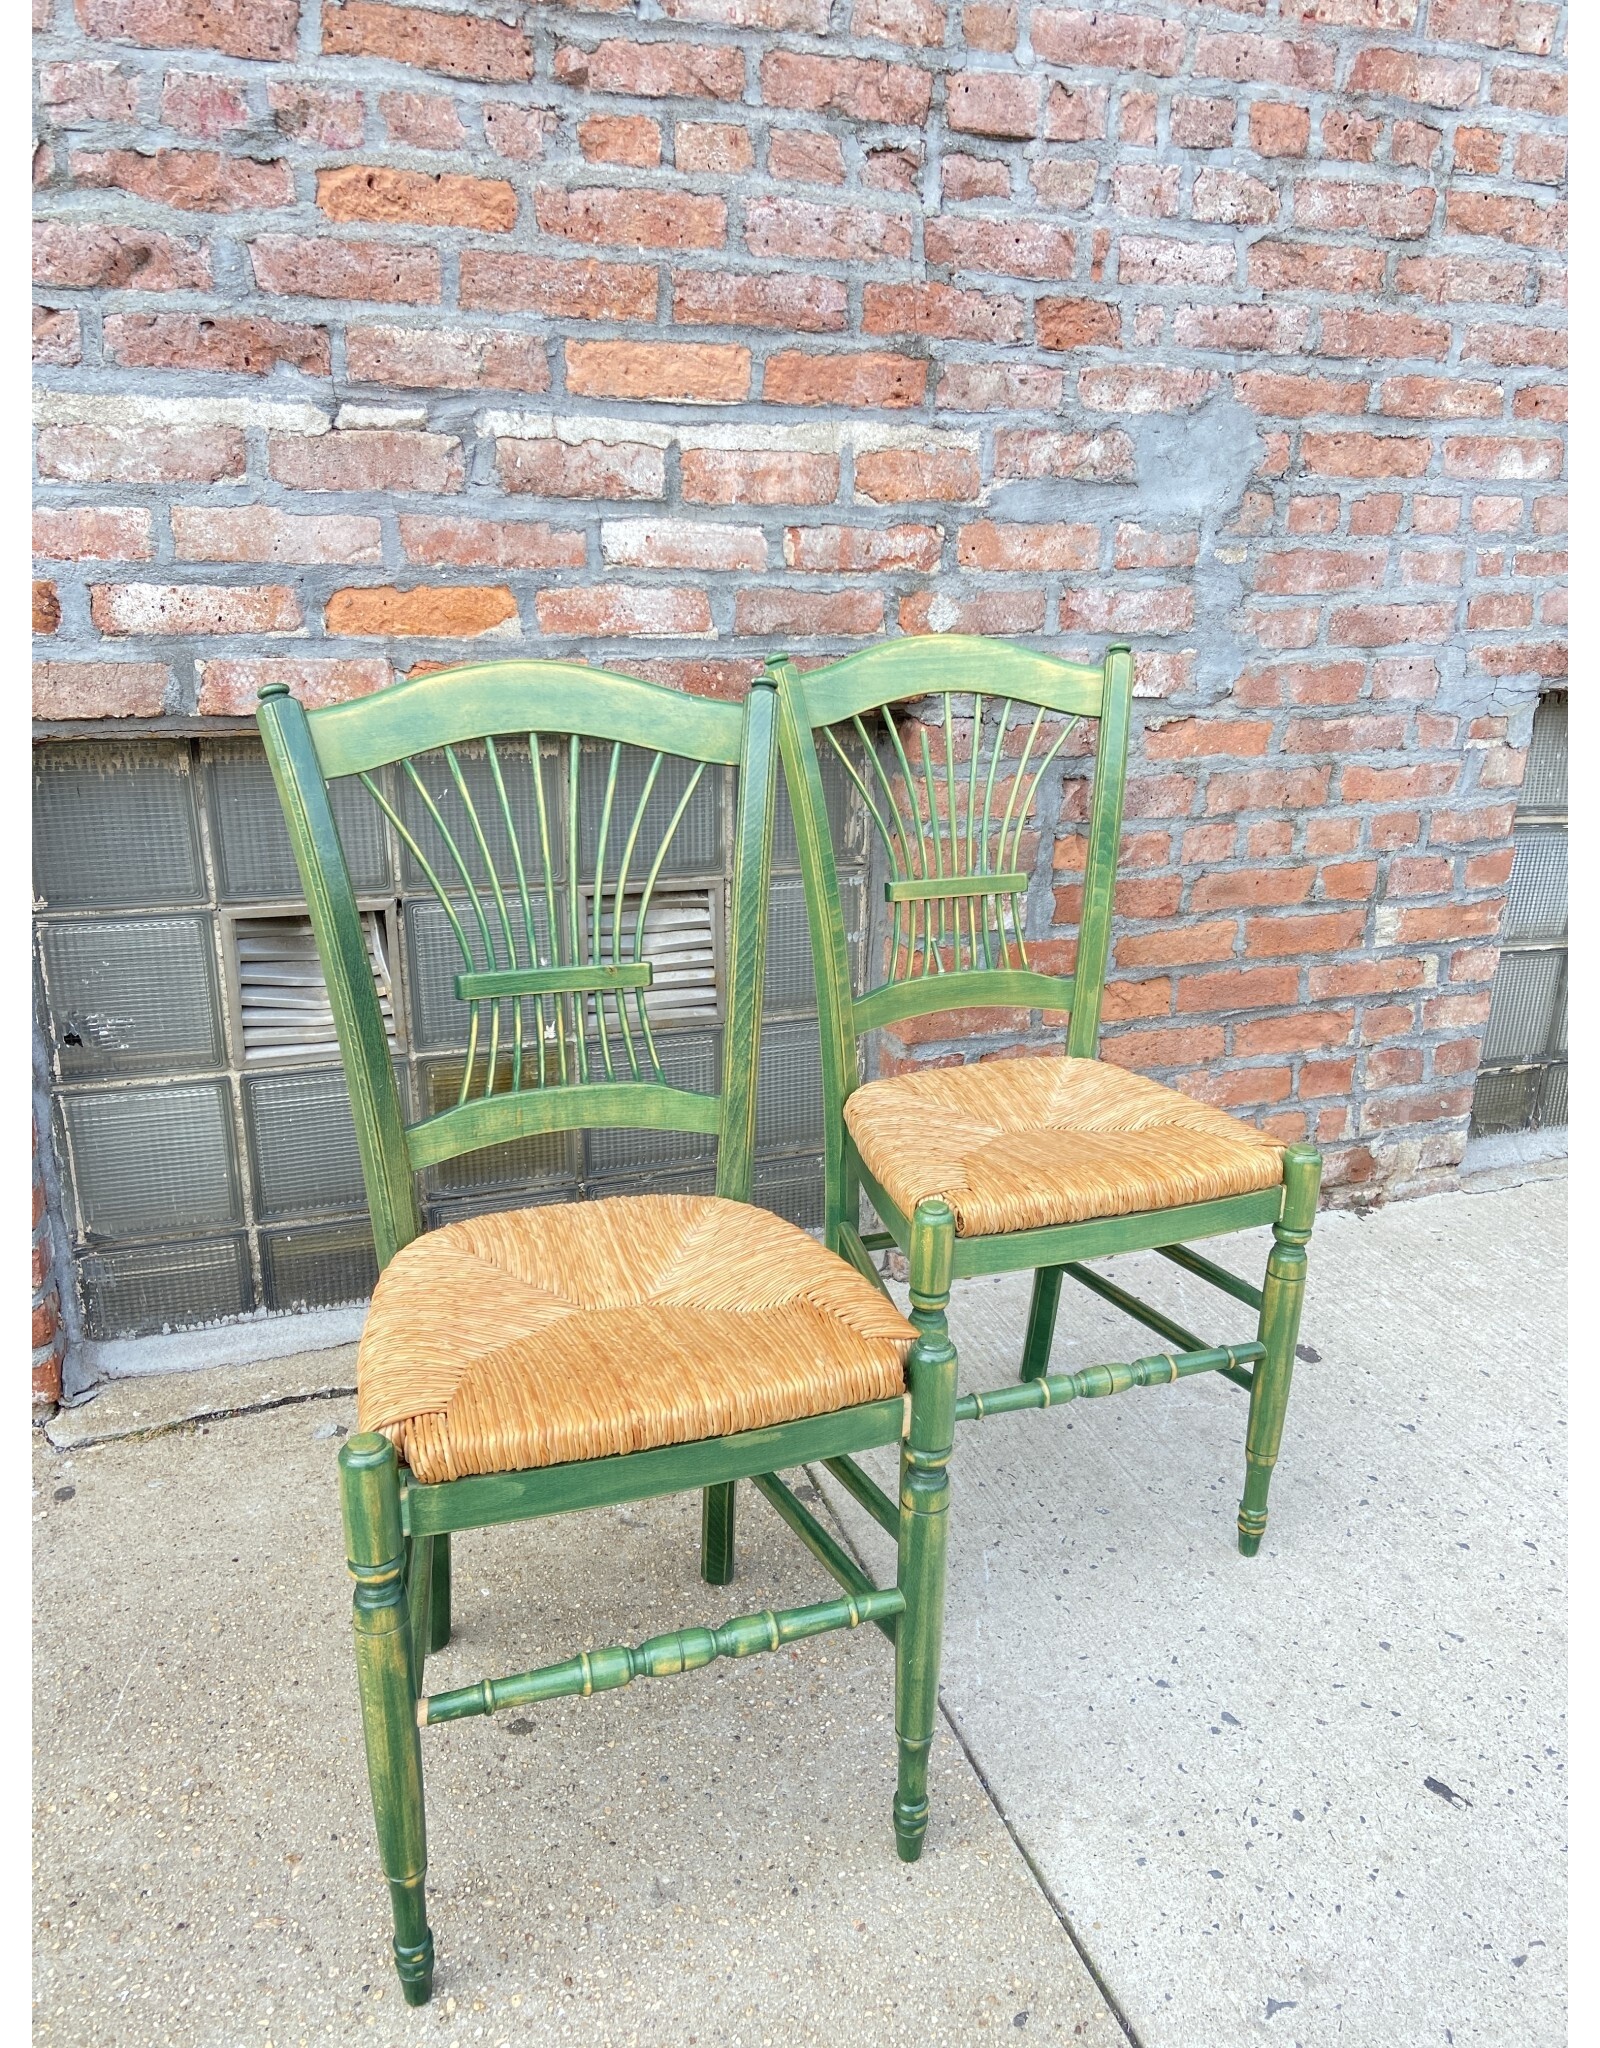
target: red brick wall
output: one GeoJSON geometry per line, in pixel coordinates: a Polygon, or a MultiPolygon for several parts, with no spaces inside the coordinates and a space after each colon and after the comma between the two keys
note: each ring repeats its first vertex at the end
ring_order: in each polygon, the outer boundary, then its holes
{"type": "MultiPolygon", "coordinates": [[[[1131,639],[1141,688],[1107,1052],[1328,1149],[1334,1185],[1424,1187],[1448,1175],[1462,1147],[1510,860],[1509,828],[1536,691],[1563,671],[1564,7],[1513,0],[1261,0],[1100,8],[922,0],[594,0],[592,5],[408,6],[354,0],[38,0],[39,717],[52,721],[239,715],[269,674],[321,702],[472,651],[579,652],[698,688],[737,690],[773,644],[813,658],[883,633],[966,630],[1034,640],[1069,654],[1131,639]]],[[[1004,1017],[967,1054],[1017,1041],[1004,1017]]]]}

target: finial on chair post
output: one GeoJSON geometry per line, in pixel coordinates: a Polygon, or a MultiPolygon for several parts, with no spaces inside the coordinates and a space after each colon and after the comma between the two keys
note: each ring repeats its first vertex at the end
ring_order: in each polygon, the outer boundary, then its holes
{"type": "Polygon", "coordinates": [[[953,1212],[944,1197],[932,1196],[918,1203],[913,1219],[909,1252],[912,1308],[941,1306],[948,1296],[952,1279],[955,1228],[953,1212]]]}
{"type": "Polygon", "coordinates": [[[1293,1233],[1294,1240],[1303,1243],[1313,1227],[1318,1205],[1323,1159],[1315,1146],[1304,1141],[1287,1147],[1284,1154],[1283,1173],[1285,1191],[1282,1213],[1275,1232],[1281,1239],[1285,1233],[1293,1233]]]}

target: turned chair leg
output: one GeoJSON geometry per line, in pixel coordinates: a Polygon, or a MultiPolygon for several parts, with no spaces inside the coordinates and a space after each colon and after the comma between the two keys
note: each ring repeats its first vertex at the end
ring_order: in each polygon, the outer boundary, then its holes
{"type": "Polygon", "coordinates": [[[450,1641],[452,1622],[451,1555],[449,1533],[441,1533],[432,1538],[433,1553],[431,1572],[430,1622],[428,1649],[430,1654],[442,1650],[450,1641]]]}
{"type": "Polygon", "coordinates": [[[1040,1267],[1035,1273],[1020,1376],[1025,1383],[1046,1376],[1052,1347],[1064,1269],[1057,1267],[1040,1267]]]}
{"type": "Polygon", "coordinates": [[[391,1893],[394,1927],[394,1954],[405,2001],[417,2007],[431,1996],[434,1958],[424,1899],[426,1856],[422,1772],[411,1632],[409,1623],[397,1463],[393,1446],[380,1434],[362,1433],[348,1439],[340,1453],[341,1498],[349,1569],[354,1579],[353,1620],[361,1711],[380,1856],[391,1893]]]}
{"type": "Polygon", "coordinates": [[[1273,1227],[1274,1243],[1268,1259],[1257,1335],[1266,1352],[1253,1371],[1247,1427],[1246,1478],[1238,1519],[1239,1548],[1247,1558],[1257,1555],[1267,1522],[1268,1491],[1278,1454],[1293,1371],[1307,1267],[1306,1249],[1315,1219],[1322,1159],[1312,1146],[1289,1147],[1284,1162],[1285,1193],[1281,1218],[1273,1227]]]}
{"type": "Polygon", "coordinates": [[[734,1578],[736,1482],[727,1482],[702,1489],[701,1571],[704,1581],[713,1585],[727,1585],[734,1578]]]}
{"type": "Polygon", "coordinates": [[[935,1197],[918,1205],[910,1238],[911,1320],[919,1333],[907,1363],[911,1394],[910,1426],[901,1454],[898,1586],[907,1601],[896,1632],[895,1722],[898,1741],[898,1783],[893,1812],[898,1855],[908,1863],[920,1856],[929,1821],[928,1768],[937,1711],[945,1590],[949,1490],[948,1465],[953,1445],[956,1353],[948,1337],[946,1317],[953,1268],[954,1220],[948,1205],[935,1197]]]}

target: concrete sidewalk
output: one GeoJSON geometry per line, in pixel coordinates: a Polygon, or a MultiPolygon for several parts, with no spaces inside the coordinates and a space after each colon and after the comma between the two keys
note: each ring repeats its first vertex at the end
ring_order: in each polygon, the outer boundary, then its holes
{"type": "MultiPolygon", "coordinates": [[[[1371,1213],[1324,1214],[1313,1239],[1302,1348],[1262,1553],[1248,1562],[1233,1547],[1245,1397],[1215,1377],[975,1427],[957,1447],[944,1708],[1143,2048],[1432,2048],[1553,2048],[1564,2040],[1565,1180],[1548,1180],[1493,1194],[1436,1196],[1371,1213]]],[[[1013,1377],[1028,1283],[1010,1278],[964,1290],[956,1326],[965,1384],[997,1384],[1013,1377]]],[[[1248,1334],[1248,1314],[1152,1254],[1100,1268],[1217,1341],[1248,1334]]],[[[1127,1322],[1093,1296],[1068,1290],[1053,1370],[1133,1355],[1127,1322]]],[[[882,1564],[882,1534],[841,1495],[843,1517],[868,1561],[882,1564]]],[[[1242,1238],[1212,1253],[1246,1275],[1260,1272],[1260,1242],[1242,1238]]]]}
{"type": "MultiPolygon", "coordinates": [[[[429,1734],[430,1904],[441,1958],[434,2005],[407,2014],[391,1974],[355,1708],[331,1459],[354,1406],[341,1394],[135,1436],[186,1414],[347,1384],[349,1356],[122,1386],[62,1418],[37,1453],[37,2041],[63,2048],[463,2040],[502,2043],[959,2043],[1008,2032],[1101,2048],[1235,2048],[1252,2040],[1314,2048],[1543,2048],[1562,2039],[1562,1182],[1320,1220],[1297,1384],[1262,1557],[1233,1550],[1244,1401],[1222,1383],[1202,1382],[968,1428],[958,1444],[945,1696],[928,1855],[909,1870],[893,1859],[890,1658],[877,1632],[429,1734]]],[[[737,1586],[717,1593],[697,1580],[694,1502],[668,1501],[458,1539],[458,1637],[429,1673],[442,1686],[691,1621],[824,1596],[827,1581],[746,1489],[737,1586]]],[[[968,1385],[1010,1378],[1025,1287],[1009,1281],[965,1285],[955,1320],[968,1385]]],[[[1057,1367],[1145,1348],[1115,1314],[1085,1294],[1065,1302],[1057,1367]]],[[[1244,1314],[1159,1260],[1117,1262],[1208,1334],[1242,1331],[1244,1314]]],[[[884,1540],[846,1501],[839,1517],[875,1564],[884,1540]]],[[[1241,1271],[1259,1267],[1260,1243],[1229,1249],[1241,1271]]]]}

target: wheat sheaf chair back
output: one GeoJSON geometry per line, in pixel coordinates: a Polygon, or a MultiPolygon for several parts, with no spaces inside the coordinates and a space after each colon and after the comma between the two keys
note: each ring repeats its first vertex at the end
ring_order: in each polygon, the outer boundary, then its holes
{"type": "Polygon", "coordinates": [[[822,1017],[822,1064],[829,1136],[830,1224],[839,1200],[838,1113],[858,1082],[858,1040],[873,1029],[953,1010],[1001,1007],[1065,1013],[1068,1055],[1095,1057],[1109,945],[1131,705],[1132,657],[1125,647],[1112,647],[1099,665],[1077,664],[998,641],[951,635],[892,641],[803,674],[781,654],[767,664],[780,687],[779,740],[799,838],[822,1017]],[[843,821],[831,816],[821,767],[826,757],[864,815],[883,884],[883,908],[864,989],[854,991],[833,849],[843,821]],[[1080,899],[1070,973],[1042,966],[1027,933],[1026,898],[1042,851],[1058,893],[1076,887],[1080,899]],[[1079,854],[1080,868],[1062,867],[1069,846],[1079,854]]]}
{"type": "Polygon", "coordinates": [[[484,1147],[577,1128],[626,1127],[714,1134],[719,1196],[749,1198],[774,777],[774,690],[755,686],[742,706],[690,697],[600,668],[531,660],[440,670],[361,699],[308,712],[280,686],[264,691],[258,721],[302,874],[343,1055],[381,1268],[421,1231],[415,1174],[484,1147]],[[454,1102],[406,1123],[360,912],[336,824],[329,786],[348,781],[363,789],[400,843],[415,893],[436,901],[459,959],[453,994],[467,1011],[466,1046],[454,1102]],[[721,1089],[684,1087],[663,1055],[660,1026],[680,1004],[682,934],[670,885],[678,847],[697,833],[712,850],[693,865],[721,869],[726,770],[739,770],[729,899],[693,937],[716,952],[717,1007],[724,1033],[721,1089]]]}

